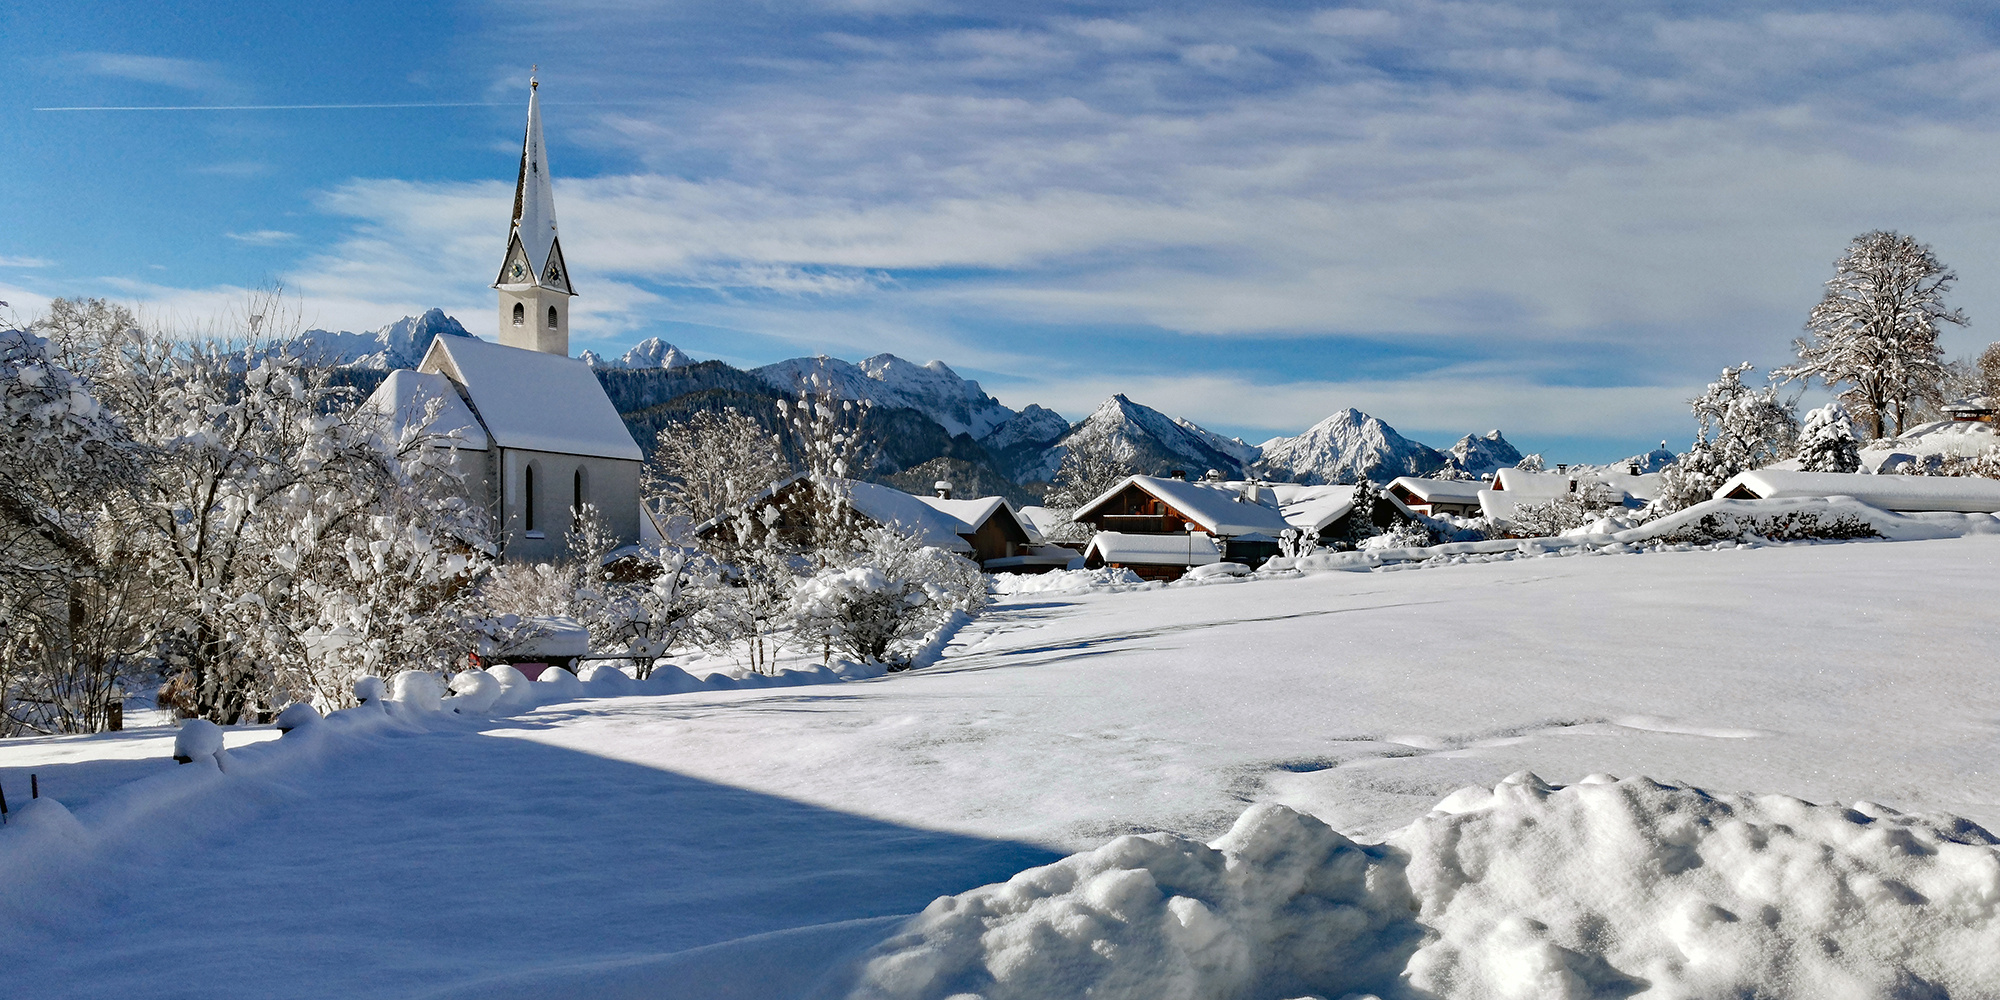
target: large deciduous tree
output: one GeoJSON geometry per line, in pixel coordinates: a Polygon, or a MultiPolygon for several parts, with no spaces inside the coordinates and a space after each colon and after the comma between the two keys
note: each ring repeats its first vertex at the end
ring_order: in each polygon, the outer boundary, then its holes
{"type": "Polygon", "coordinates": [[[1883,436],[1888,418],[1893,417],[1897,434],[1901,434],[1914,403],[1934,399],[1944,375],[1938,339],[1941,323],[1968,324],[1964,311],[1948,307],[1944,299],[1956,277],[1924,243],[1891,231],[1873,231],[1856,237],[1838,261],[1822,301],[1812,309],[1806,327],[1808,335],[1795,341],[1800,361],[1773,373],[1785,380],[1818,380],[1839,389],[1843,403],[1869,420],[1874,438],[1883,436]]]}

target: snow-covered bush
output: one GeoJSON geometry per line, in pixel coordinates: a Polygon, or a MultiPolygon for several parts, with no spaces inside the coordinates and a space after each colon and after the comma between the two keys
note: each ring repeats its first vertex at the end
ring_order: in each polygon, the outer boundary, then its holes
{"type": "Polygon", "coordinates": [[[1664,544],[1686,543],[1701,544],[1754,537],[1772,541],[1823,540],[1845,540],[1880,537],[1880,533],[1866,520],[1853,514],[1827,514],[1815,511],[1789,511],[1767,514],[1752,514],[1730,511],[1705,515],[1658,538],[1664,544]]]}
{"type": "Polygon", "coordinates": [[[1428,525],[1415,521],[1404,521],[1363,540],[1358,547],[1363,550],[1430,546],[1438,543],[1437,535],[1428,525]]]}
{"type": "Polygon", "coordinates": [[[864,547],[840,564],[829,567],[801,582],[792,596],[793,632],[798,641],[865,662],[902,662],[909,647],[940,626],[956,611],[975,612],[985,603],[986,577],[969,559],[922,543],[894,529],[876,528],[864,534],[864,547]]]}
{"type": "Polygon", "coordinates": [[[1558,536],[1588,523],[1596,517],[1596,511],[1586,504],[1583,497],[1574,493],[1564,493],[1542,502],[1517,504],[1507,519],[1513,534],[1530,538],[1558,536]]]}
{"type": "Polygon", "coordinates": [[[1742,384],[1742,376],[1754,368],[1747,363],[1725,369],[1717,381],[1709,385],[1703,394],[1690,402],[1699,424],[1697,437],[1688,451],[1663,471],[1661,495],[1652,508],[1659,513],[1673,512],[1712,498],[1715,490],[1737,473],[1765,466],[1792,453],[1799,428],[1790,403],[1779,398],[1775,385],[1756,390],[1742,384]]]}
{"type": "Polygon", "coordinates": [[[1852,473],[1860,469],[1859,445],[1848,413],[1840,403],[1834,402],[1808,412],[1799,434],[1797,456],[1802,471],[1817,472],[1852,473]]]}
{"type": "Polygon", "coordinates": [[[676,534],[741,508],[753,498],[794,472],[784,456],[779,439],[752,417],[733,410],[699,413],[686,420],[663,427],[657,434],[653,455],[644,471],[643,489],[676,534]]]}

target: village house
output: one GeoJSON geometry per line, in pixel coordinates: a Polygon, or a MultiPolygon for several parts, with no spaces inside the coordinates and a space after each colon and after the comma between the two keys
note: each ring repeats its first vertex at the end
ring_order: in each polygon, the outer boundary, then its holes
{"type": "Polygon", "coordinates": [[[563,558],[577,514],[586,503],[599,513],[621,546],[639,542],[646,522],[639,501],[642,454],[589,365],[569,357],[569,300],[575,296],[558,237],[536,87],[533,80],[507,250],[495,284],[499,305],[498,343],[466,336],[438,335],[415,370],[394,371],[364,405],[388,418],[397,430],[430,416],[425,431],[453,444],[466,498],[488,510],[504,561],[548,562],[563,558]]]}
{"type": "Polygon", "coordinates": [[[1086,568],[1121,567],[1148,578],[1175,579],[1193,567],[1225,561],[1257,566],[1279,553],[1281,537],[1292,531],[1325,542],[1343,533],[1353,509],[1354,487],[1222,481],[1219,476],[1192,483],[1182,475],[1163,477],[1132,475],[1074,512],[1072,519],[1097,529],[1084,552],[1086,568]]]}
{"type": "MultiPolygon", "coordinates": [[[[925,544],[963,555],[990,572],[1037,572],[1065,567],[1075,552],[1043,544],[1040,535],[1001,497],[953,498],[949,483],[939,482],[933,495],[918,496],[887,486],[853,480],[835,481],[855,513],[872,525],[895,528],[925,544]]],[[[802,495],[813,486],[804,475],[796,475],[757,496],[747,507],[773,507],[781,512],[777,530],[804,538],[812,508],[802,495]]],[[[735,531],[731,518],[723,517],[697,527],[694,534],[704,538],[735,531]]]]}
{"type": "Polygon", "coordinates": [[[1489,487],[1489,482],[1474,480],[1448,480],[1413,477],[1397,477],[1385,489],[1385,495],[1392,497],[1413,513],[1434,516],[1445,514],[1464,517],[1477,516],[1481,510],[1480,493],[1489,487]]]}

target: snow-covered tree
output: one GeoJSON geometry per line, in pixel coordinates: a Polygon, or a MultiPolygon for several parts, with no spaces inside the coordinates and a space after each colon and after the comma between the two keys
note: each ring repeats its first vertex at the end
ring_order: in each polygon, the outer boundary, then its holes
{"type": "Polygon", "coordinates": [[[1834,402],[1808,412],[1799,434],[1797,454],[1801,469],[1812,472],[1852,473],[1860,468],[1859,446],[1848,413],[1840,403],[1834,402]]]}
{"type": "Polygon", "coordinates": [[[1841,387],[1840,400],[1869,420],[1873,437],[1882,438],[1888,418],[1893,417],[1897,434],[1902,433],[1915,402],[1935,399],[1943,374],[1938,337],[1941,323],[1967,325],[1964,311],[1947,307],[1945,297],[1957,275],[1939,261],[1929,246],[1893,231],[1871,231],[1855,238],[1837,263],[1823,299],[1812,309],[1806,327],[1808,336],[1795,341],[1800,362],[1774,372],[1785,381],[1818,379],[1831,387],[1841,387]]]}
{"type": "Polygon", "coordinates": [[[794,470],[784,456],[778,437],[748,416],[732,409],[719,412],[705,411],[659,430],[652,458],[644,470],[644,491],[666,523],[675,531],[689,529],[741,508],[753,497],[790,476],[794,470]]]}
{"type": "Polygon", "coordinates": [[[801,582],[791,598],[794,627],[798,641],[865,662],[906,662],[911,644],[944,624],[953,611],[976,611],[985,601],[986,579],[975,563],[953,553],[923,544],[894,528],[874,528],[864,532],[862,548],[801,582]]]}
{"type": "Polygon", "coordinates": [[[1380,517],[1382,504],[1388,504],[1380,489],[1373,481],[1363,478],[1356,484],[1352,500],[1352,512],[1346,520],[1346,536],[1344,540],[1350,545],[1357,548],[1366,540],[1382,533],[1383,529],[1378,524],[1378,520],[1387,520],[1380,517]]]}
{"type": "Polygon", "coordinates": [[[1070,519],[1078,509],[1116,485],[1131,474],[1128,449],[1107,435],[1075,434],[1065,444],[1065,451],[1044,501],[1045,507],[1060,516],[1060,523],[1054,531],[1055,540],[1065,542],[1085,542],[1095,532],[1088,524],[1075,522],[1070,519]]]}
{"type": "Polygon", "coordinates": [[[1663,471],[1662,494],[1653,507],[1664,514],[1712,498],[1715,490],[1737,473],[1767,465],[1792,453],[1799,428],[1791,403],[1780,398],[1774,385],[1757,390],[1743,384],[1742,376],[1754,368],[1746,363],[1725,369],[1717,381],[1709,385],[1701,396],[1689,402],[1698,423],[1698,434],[1690,449],[1663,471]]]}
{"type": "Polygon", "coordinates": [[[135,451],[121,421],[98,401],[89,383],[65,363],[64,345],[30,331],[0,331],[0,736],[23,732],[91,732],[102,727],[110,694],[131,667],[151,610],[111,509],[136,484],[139,472],[135,451]]]}

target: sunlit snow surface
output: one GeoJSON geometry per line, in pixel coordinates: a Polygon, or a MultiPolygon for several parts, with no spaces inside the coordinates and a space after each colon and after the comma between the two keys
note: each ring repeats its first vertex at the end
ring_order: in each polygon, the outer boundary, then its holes
{"type": "MultiPolygon", "coordinates": [[[[1427,842],[1412,824],[1465,785],[1490,789],[1524,769],[1562,786],[1602,772],[1724,794],[1766,793],[1956,815],[2000,828],[2000,687],[1993,680],[2000,599],[2000,538],[1579,556],[1135,590],[1012,594],[962,630],[938,665],[877,680],[780,689],[577,701],[510,719],[441,721],[424,729],[333,727],[319,738],[238,749],[227,774],[117,757],[134,739],[106,740],[90,764],[51,756],[51,741],[0,747],[0,779],[12,796],[30,759],[52,797],[80,777],[79,830],[34,850],[10,827],[9,881],[0,890],[0,955],[14,996],[333,996],[797,996],[838,985],[815,978],[899,931],[891,917],[1129,833],[1172,832],[1197,845],[1224,835],[1252,802],[1277,803],[1316,817],[1361,844],[1427,842]],[[142,795],[105,784],[118,767],[154,774],[142,795]]],[[[1456,914],[1421,913],[1442,943],[1413,969],[1447,996],[1504,995],[1510,982],[1535,995],[1629,995],[1637,982],[1726,983],[1685,971],[1703,948],[1763,976],[1795,967],[1701,944],[1734,919],[1748,939],[1807,924],[1724,908],[1720,889],[1682,888],[1651,902],[1635,889],[1660,844],[1696,833],[1613,838],[1612,881],[1593,889],[1589,865],[1561,870],[1562,841],[1526,843],[1456,914]],[[1569,890],[1612,900],[1594,923],[1560,902],[1569,890]]],[[[1786,814],[1782,801],[1750,798],[1738,817],[1756,828],[1784,825],[1799,844],[1760,869],[1750,854],[1708,868],[1851,894],[1867,905],[1810,912],[1850,931],[1875,906],[1930,906],[1889,861],[1793,872],[1836,850],[1937,849],[1922,823],[1909,838],[1870,848],[1862,813],[1786,814]]],[[[1980,897],[1991,847],[1954,843],[1952,850],[1908,862],[1951,893],[1950,932],[1991,942],[2000,881],[1980,897]]],[[[1593,815],[1587,798],[1553,798],[1549,823],[1593,815]]],[[[1692,815],[1672,791],[1624,796],[1692,815]]],[[[1629,829],[1680,829],[1642,808],[1629,829]]],[[[1782,995],[1806,980],[1765,983],[1782,995]]]]}

